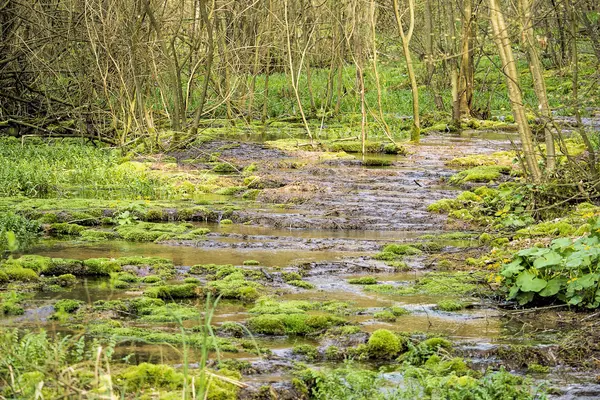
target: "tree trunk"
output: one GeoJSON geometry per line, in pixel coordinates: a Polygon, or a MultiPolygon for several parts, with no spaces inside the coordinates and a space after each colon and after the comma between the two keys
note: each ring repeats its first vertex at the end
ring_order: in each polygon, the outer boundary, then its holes
{"type": "Polygon", "coordinates": [[[413,101],[413,125],[411,131],[411,141],[419,142],[420,138],[420,123],[419,108],[418,87],[415,74],[413,67],[409,45],[412,38],[415,22],[415,13],[414,0],[409,0],[409,5],[410,19],[408,32],[405,32],[403,26],[398,4],[398,0],[393,0],[394,11],[399,33],[401,37],[403,51],[405,58],[410,82],[413,101]]]}
{"type": "Polygon", "coordinates": [[[534,149],[531,130],[526,117],[519,81],[519,76],[511,46],[505,21],[498,4],[498,0],[488,0],[490,16],[490,20],[494,36],[502,62],[503,67],[503,71],[506,77],[509,96],[514,117],[518,127],[525,163],[525,171],[531,181],[535,183],[540,183],[542,176],[537,161],[534,149]]]}
{"type": "Polygon", "coordinates": [[[534,88],[539,104],[539,112],[543,120],[545,137],[546,151],[546,169],[550,171],[554,170],[556,163],[556,158],[554,141],[552,116],[549,104],[545,82],[543,75],[543,68],[536,45],[533,28],[532,9],[532,4],[531,0],[519,0],[519,10],[522,32],[522,41],[526,51],[530,69],[532,76],[534,88]]]}

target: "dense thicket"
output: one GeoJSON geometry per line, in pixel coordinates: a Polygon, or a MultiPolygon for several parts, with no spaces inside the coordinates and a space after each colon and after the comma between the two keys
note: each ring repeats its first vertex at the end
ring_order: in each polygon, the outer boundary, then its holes
{"type": "MultiPolygon", "coordinates": [[[[553,121],[553,114],[574,115],[578,126],[597,94],[597,70],[600,60],[600,5],[593,0],[458,0],[452,1],[430,0],[240,0],[41,0],[33,1],[8,1],[0,5],[0,132],[11,135],[81,136],[121,145],[143,137],[158,141],[158,132],[169,129],[175,132],[174,140],[197,133],[206,120],[251,121],[290,116],[302,121],[310,137],[310,118],[360,112],[363,126],[374,119],[390,136],[390,113],[412,113],[412,139],[418,141],[422,111],[446,113],[459,128],[462,120],[473,117],[488,119],[499,111],[498,95],[511,110],[520,130],[525,171],[532,181],[541,181],[543,173],[554,170],[554,144],[560,146],[561,136],[553,121]],[[561,101],[547,100],[547,70],[559,71],[561,101]],[[529,125],[529,113],[536,114],[545,134],[545,150],[539,151],[529,125]],[[400,91],[409,94],[409,109],[388,100],[400,91]],[[524,63],[530,64],[531,74],[522,74],[524,63]],[[546,157],[542,170],[538,165],[538,157],[546,157]],[[419,98],[427,104],[419,108],[419,98]]],[[[588,147],[588,175],[597,176],[593,138],[581,130],[582,139],[588,147]]]]}

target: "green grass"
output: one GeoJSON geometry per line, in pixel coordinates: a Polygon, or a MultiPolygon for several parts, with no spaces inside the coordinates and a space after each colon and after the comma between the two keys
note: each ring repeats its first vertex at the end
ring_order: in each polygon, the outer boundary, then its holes
{"type": "Polygon", "coordinates": [[[151,174],[147,166],[141,163],[126,161],[119,157],[119,153],[115,150],[87,145],[77,140],[64,140],[42,141],[28,139],[24,144],[12,138],[0,138],[0,197],[18,196],[37,197],[70,197],[117,198],[156,198],[165,188],[166,184],[151,174]]]}

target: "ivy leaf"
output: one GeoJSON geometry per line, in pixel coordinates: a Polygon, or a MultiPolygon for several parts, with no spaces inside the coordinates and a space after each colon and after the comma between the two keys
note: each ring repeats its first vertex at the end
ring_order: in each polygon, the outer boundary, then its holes
{"type": "Polygon", "coordinates": [[[562,286],[562,285],[566,283],[566,279],[562,278],[555,278],[548,281],[546,287],[542,290],[539,293],[540,296],[547,297],[556,295],[560,290],[562,286]]]}
{"type": "Polygon", "coordinates": [[[537,277],[532,273],[528,271],[523,271],[517,278],[516,282],[522,291],[527,292],[539,292],[544,289],[547,285],[547,281],[543,279],[537,277]]]}
{"type": "Polygon", "coordinates": [[[558,265],[562,262],[562,258],[559,254],[554,251],[550,251],[547,253],[540,257],[536,258],[533,264],[535,268],[544,268],[549,266],[558,265]]]}

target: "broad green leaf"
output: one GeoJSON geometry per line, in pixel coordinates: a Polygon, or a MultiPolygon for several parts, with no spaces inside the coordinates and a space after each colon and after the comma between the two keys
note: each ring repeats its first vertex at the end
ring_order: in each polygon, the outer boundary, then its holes
{"type": "Polygon", "coordinates": [[[577,305],[581,303],[583,299],[583,297],[579,295],[575,295],[577,296],[573,296],[568,302],[568,304],[575,305],[577,305]]]}
{"type": "Polygon", "coordinates": [[[517,278],[516,282],[522,291],[527,292],[539,292],[546,287],[547,281],[543,279],[537,278],[535,275],[528,271],[523,271],[517,278]]]}
{"type": "Polygon", "coordinates": [[[577,269],[582,267],[589,266],[591,261],[589,256],[584,249],[573,253],[567,257],[565,263],[565,267],[569,269],[577,269]]]}
{"type": "Polygon", "coordinates": [[[533,264],[535,268],[544,268],[549,266],[558,265],[562,262],[562,258],[559,254],[554,251],[549,251],[549,252],[540,257],[536,258],[533,264]]]}
{"type": "Polygon", "coordinates": [[[518,257],[515,260],[508,264],[504,265],[501,272],[500,271],[500,275],[507,277],[511,277],[517,274],[522,271],[524,267],[522,264],[522,258],[518,257]]]}
{"type": "Polygon", "coordinates": [[[517,296],[517,300],[519,304],[520,305],[524,305],[532,301],[534,296],[534,293],[532,292],[522,292],[517,296]]]}
{"type": "Polygon", "coordinates": [[[555,249],[560,249],[562,250],[572,245],[573,241],[569,238],[559,238],[554,240],[553,240],[551,244],[551,248],[557,250],[555,249]]]}
{"type": "Polygon", "coordinates": [[[508,297],[509,300],[513,299],[517,296],[520,291],[518,285],[517,287],[516,285],[512,287],[509,292],[508,297]]]}
{"type": "Polygon", "coordinates": [[[541,248],[533,247],[531,248],[525,249],[518,252],[517,255],[526,257],[531,256],[539,257],[551,251],[550,249],[546,248],[541,248]]]}
{"type": "Polygon", "coordinates": [[[547,297],[556,295],[560,290],[562,286],[562,285],[566,283],[566,279],[562,278],[555,278],[548,281],[546,287],[542,290],[539,292],[540,296],[547,297]]]}
{"type": "Polygon", "coordinates": [[[589,288],[595,285],[600,275],[596,274],[586,274],[581,277],[576,279],[570,283],[570,286],[575,290],[584,290],[589,288]]]}

